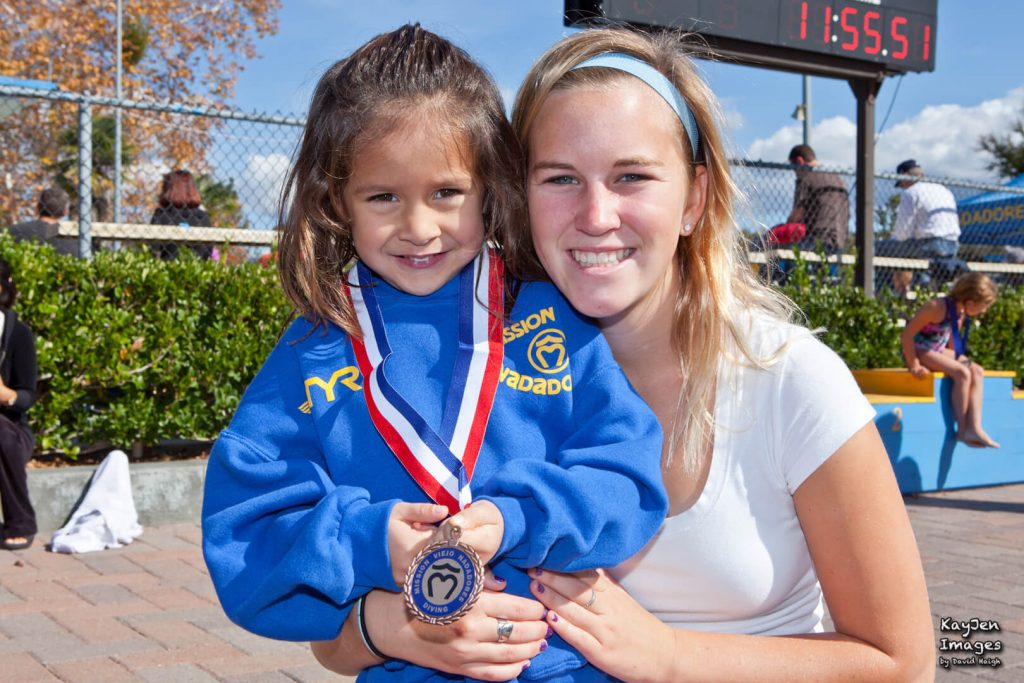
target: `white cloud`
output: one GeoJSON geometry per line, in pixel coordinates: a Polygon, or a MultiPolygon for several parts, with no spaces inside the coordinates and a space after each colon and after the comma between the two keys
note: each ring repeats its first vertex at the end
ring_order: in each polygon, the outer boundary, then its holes
{"type": "Polygon", "coordinates": [[[275,153],[266,155],[252,154],[247,161],[246,180],[243,201],[243,205],[255,229],[272,229],[276,226],[279,200],[290,165],[290,156],[280,153],[275,153]]]}
{"type": "MultiPolygon", "coordinates": [[[[992,180],[992,173],[985,168],[989,156],[978,150],[978,139],[986,134],[1004,135],[1021,115],[1024,108],[1024,86],[1008,91],[1006,96],[969,107],[951,104],[928,106],[911,118],[893,125],[886,129],[876,142],[875,168],[880,171],[892,171],[899,162],[908,158],[915,158],[929,175],[984,180],[992,180]]],[[[835,117],[818,122],[812,129],[812,145],[823,164],[846,167],[853,167],[856,147],[856,127],[853,121],[845,117],[835,117]]],[[[784,162],[791,147],[801,142],[802,132],[800,125],[791,125],[779,129],[769,137],[756,140],[746,151],[750,159],[784,162]]]]}
{"type": "Polygon", "coordinates": [[[738,130],[744,127],[745,123],[745,118],[739,110],[734,108],[724,108],[722,114],[724,121],[725,130],[734,131],[738,130]]]}

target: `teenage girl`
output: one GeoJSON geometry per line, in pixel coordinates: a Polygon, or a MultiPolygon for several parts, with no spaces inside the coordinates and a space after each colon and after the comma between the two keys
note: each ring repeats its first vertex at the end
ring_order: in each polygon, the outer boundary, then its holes
{"type": "MultiPolygon", "coordinates": [[[[463,51],[417,25],[376,37],[328,69],[316,87],[298,155],[286,187],[279,258],[283,288],[300,314],[258,373],[210,456],[203,513],[204,554],[220,600],[233,621],[261,635],[290,640],[331,641],[313,649],[345,647],[336,638],[347,618],[354,622],[375,599],[403,604],[400,588],[413,556],[436,536],[434,525],[452,514],[465,542],[494,567],[490,587],[508,586],[504,593],[486,591],[457,629],[491,640],[504,656],[503,679],[513,679],[529,667],[532,680],[584,667],[584,658],[549,633],[540,604],[527,598],[529,580],[522,567],[592,568],[619,563],[641,548],[662,523],[667,505],[659,470],[660,432],[656,419],[630,387],[598,329],[577,314],[549,283],[519,283],[503,275],[500,255],[487,245],[504,243],[523,221],[521,156],[495,84],[463,51]]],[[[363,672],[364,679],[433,680],[445,663],[412,664],[394,659],[363,672]]],[[[400,607],[403,621],[393,628],[420,628],[442,640],[452,630],[419,622],[400,607]]],[[[376,648],[364,627],[360,647],[376,648]]]]}
{"type": "Polygon", "coordinates": [[[981,426],[984,368],[965,356],[965,347],[973,318],[985,312],[998,297],[997,285],[983,273],[967,273],[956,279],[948,296],[928,301],[907,324],[901,335],[902,352],[908,368],[916,378],[921,379],[930,371],[943,373],[953,381],[952,404],[957,427],[957,439],[973,447],[999,447],[998,443],[988,436],[981,426]]]}

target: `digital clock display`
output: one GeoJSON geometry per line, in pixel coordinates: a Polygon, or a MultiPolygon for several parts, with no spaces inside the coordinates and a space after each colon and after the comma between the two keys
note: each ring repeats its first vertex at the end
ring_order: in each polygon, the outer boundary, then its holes
{"type": "Polygon", "coordinates": [[[929,71],[934,69],[935,57],[937,0],[589,0],[566,2],[567,19],[577,12],[576,16],[602,16],[607,19],[651,26],[679,28],[713,36],[820,53],[881,64],[891,71],[929,71]]]}

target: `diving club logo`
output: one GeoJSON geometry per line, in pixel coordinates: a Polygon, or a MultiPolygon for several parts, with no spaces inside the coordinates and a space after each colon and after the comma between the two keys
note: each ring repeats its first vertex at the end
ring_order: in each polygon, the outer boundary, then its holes
{"type": "Polygon", "coordinates": [[[527,357],[533,368],[542,373],[553,374],[562,372],[568,367],[569,361],[565,343],[566,339],[565,334],[560,330],[553,328],[549,328],[539,331],[533,338],[528,348],[527,357]]]}
{"type": "Polygon", "coordinates": [[[461,618],[475,603],[483,587],[484,569],[481,560],[471,547],[457,541],[461,530],[455,530],[449,538],[429,545],[413,560],[407,572],[404,584],[405,603],[419,620],[433,624],[449,624],[461,618]]]}

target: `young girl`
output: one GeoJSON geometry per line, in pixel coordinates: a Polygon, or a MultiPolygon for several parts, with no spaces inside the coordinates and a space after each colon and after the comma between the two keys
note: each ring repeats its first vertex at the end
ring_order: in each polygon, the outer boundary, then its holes
{"type": "Polygon", "coordinates": [[[902,353],[908,368],[916,378],[921,379],[930,371],[943,373],[952,379],[953,385],[951,399],[957,427],[957,439],[972,447],[1000,447],[981,427],[984,369],[964,355],[972,318],[985,312],[995,301],[998,295],[996,284],[987,276],[981,273],[967,273],[956,279],[948,296],[928,301],[908,323],[901,334],[902,353]]]}
{"type": "MultiPolygon", "coordinates": [[[[520,154],[494,83],[463,51],[418,26],[407,26],[375,38],[327,70],[315,89],[303,139],[285,193],[292,201],[282,222],[279,261],[284,290],[301,314],[268,358],[210,454],[203,513],[204,554],[221,603],[235,623],[262,635],[286,640],[334,640],[349,614],[358,625],[364,595],[377,586],[396,597],[412,557],[434,535],[432,526],[450,513],[469,543],[514,595],[528,595],[528,577],[519,567],[591,568],[620,562],[640,548],[660,525],[667,507],[659,470],[660,431],[655,418],[630,387],[598,330],[583,319],[548,284],[507,282],[517,295],[504,319],[502,261],[484,245],[504,242],[522,220],[520,154]]],[[[529,666],[532,679],[581,667],[583,658],[555,638],[548,647],[541,605],[520,596],[485,593],[461,625],[502,644],[510,679],[529,666]]],[[[367,671],[370,681],[394,676],[406,680],[432,680],[432,671],[396,660],[367,671]]],[[[374,652],[363,621],[363,643],[374,652]]]]}

